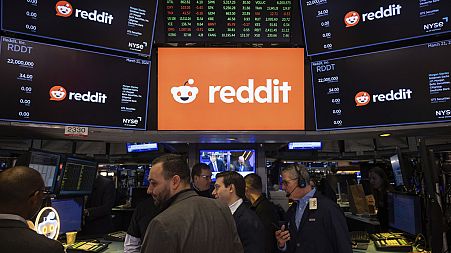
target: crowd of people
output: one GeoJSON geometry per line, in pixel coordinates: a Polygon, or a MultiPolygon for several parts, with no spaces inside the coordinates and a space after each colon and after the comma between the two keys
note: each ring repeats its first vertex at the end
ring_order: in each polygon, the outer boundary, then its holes
{"type": "MultiPolygon", "coordinates": [[[[286,214],[280,214],[275,205],[263,195],[261,177],[253,172],[245,177],[234,171],[224,171],[216,174],[216,180],[212,186],[212,167],[206,164],[197,164],[190,170],[185,159],[181,155],[168,154],[154,159],[148,178],[149,182],[147,193],[153,197],[142,202],[135,210],[124,243],[124,252],[165,253],[179,252],[254,253],[286,252],[295,253],[307,252],[312,253],[332,252],[343,253],[352,252],[350,239],[344,215],[338,205],[315,189],[310,183],[309,174],[304,166],[293,164],[281,170],[282,188],[293,202],[286,214]]],[[[2,252],[65,252],[60,243],[46,238],[29,229],[25,221],[32,218],[41,206],[44,184],[38,171],[25,167],[16,167],[0,173],[0,241],[5,242],[2,246],[2,252]],[[20,238],[26,238],[28,243],[24,244],[20,238]]],[[[92,208],[85,210],[87,217],[95,218],[97,212],[101,213],[102,208],[92,208]]],[[[101,230],[101,220],[97,224],[101,230]]]]}

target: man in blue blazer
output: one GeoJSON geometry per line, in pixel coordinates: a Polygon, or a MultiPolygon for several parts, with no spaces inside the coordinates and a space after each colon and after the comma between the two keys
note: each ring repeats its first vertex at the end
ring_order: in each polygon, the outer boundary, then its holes
{"type": "Polygon", "coordinates": [[[276,232],[276,238],[278,242],[278,247],[281,252],[296,253],[352,253],[351,241],[346,222],[345,217],[339,206],[328,198],[324,197],[309,184],[310,179],[306,168],[301,165],[293,164],[282,170],[282,188],[287,194],[288,197],[296,202],[287,210],[288,226],[282,225],[281,229],[276,232]]]}

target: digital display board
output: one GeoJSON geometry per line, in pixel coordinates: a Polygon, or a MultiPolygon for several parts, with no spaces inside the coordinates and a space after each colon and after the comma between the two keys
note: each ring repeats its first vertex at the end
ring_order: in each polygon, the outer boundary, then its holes
{"type": "Polygon", "coordinates": [[[318,130],[354,128],[390,125],[397,125],[451,121],[451,86],[450,81],[451,63],[451,40],[443,41],[349,57],[313,62],[311,66],[315,102],[316,126],[318,130]]]}
{"type": "Polygon", "coordinates": [[[419,0],[415,1],[399,0],[364,1],[358,0],[301,0],[301,9],[308,56],[316,55],[385,43],[419,37],[434,35],[451,31],[450,24],[451,5],[449,0],[419,0]]]}
{"type": "Polygon", "coordinates": [[[301,130],[305,130],[304,105],[304,50],[300,48],[158,48],[158,130],[301,130]]]}
{"type": "Polygon", "coordinates": [[[61,1],[55,0],[50,1],[34,0],[1,0],[3,12],[1,26],[3,30],[66,41],[132,53],[150,55],[153,38],[154,25],[156,17],[157,0],[110,1],[106,0],[76,0],[61,1]]]}
{"type": "Polygon", "coordinates": [[[164,16],[166,28],[166,34],[167,42],[234,42],[275,43],[290,42],[290,36],[292,5],[292,0],[263,0],[259,1],[217,0],[164,0],[164,16]]]}
{"type": "Polygon", "coordinates": [[[150,69],[150,61],[109,55],[54,46],[1,36],[0,59],[0,75],[2,79],[2,98],[0,102],[0,120],[55,124],[92,126],[103,127],[145,130],[146,126],[150,69]]]}
{"type": "Polygon", "coordinates": [[[142,152],[157,151],[159,150],[158,145],[158,143],[128,143],[126,144],[127,150],[127,152],[131,153],[138,152],[142,152]]]}
{"type": "Polygon", "coordinates": [[[256,169],[256,152],[252,149],[247,150],[199,150],[200,155],[199,162],[206,164],[210,167],[212,174],[212,180],[216,182],[216,175],[221,172],[228,171],[236,171],[244,177],[249,174],[255,173],[256,169]]]}

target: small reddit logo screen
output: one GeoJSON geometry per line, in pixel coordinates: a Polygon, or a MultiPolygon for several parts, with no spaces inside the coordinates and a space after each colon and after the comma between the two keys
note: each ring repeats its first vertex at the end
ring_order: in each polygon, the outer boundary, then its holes
{"type": "Polygon", "coordinates": [[[158,130],[304,130],[304,50],[299,48],[291,49],[266,48],[262,49],[226,48],[160,48],[158,54],[158,130]]]}
{"type": "Polygon", "coordinates": [[[64,17],[68,17],[72,14],[73,10],[72,6],[69,2],[65,1],[60,1],[58,2],[57,2],[55,7],[56,11],[56,15],[59,16],[64,17]]]}
{"type": "Polygon", "coordinates": [[[67,92],[65,88],[61,86],[54,86],[50,89],[49,93],[50,97],[50,100],[55,101],[61,101],[65,99],[67,94],[67,92]]]}

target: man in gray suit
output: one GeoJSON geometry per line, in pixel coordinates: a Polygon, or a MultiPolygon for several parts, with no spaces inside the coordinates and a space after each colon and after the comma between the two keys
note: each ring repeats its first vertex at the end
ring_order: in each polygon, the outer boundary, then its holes
{"type": "Polygon", "coordinates": [[[218,201],[200,196],[190,189],[190,171],[186,162],[180,155],[169,154],[157,158],[153,161],[149,177],[149,187],[148,191],[163,211],[151,221],[145,234],[141,252],[146,253],[188,253],[201,251],[205,253],[243,253],[243,249],[239,238],[233,217],[228,207],[218,201]]]}

